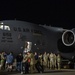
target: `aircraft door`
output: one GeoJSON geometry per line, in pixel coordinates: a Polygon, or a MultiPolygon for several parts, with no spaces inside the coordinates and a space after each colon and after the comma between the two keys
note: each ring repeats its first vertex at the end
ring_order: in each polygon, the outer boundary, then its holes
{"type": "Polygon", "coordinates": [[[26,52],[31,51],[32,46],[32,42],[28,41],[25,41],[25,45],[24,52],[26,52]]]}

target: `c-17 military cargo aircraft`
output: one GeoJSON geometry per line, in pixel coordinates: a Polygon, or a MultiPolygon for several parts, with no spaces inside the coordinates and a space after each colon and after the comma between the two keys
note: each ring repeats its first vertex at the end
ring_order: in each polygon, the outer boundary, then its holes
{"type": "Polygon", "coordinates": [[[14,54],[15,55],[16,55],[21,52],[21,54],[24,50],[29,51],[41,53],[44,53],[45,51],[50,53],[51,52],[56,53],[56,54],[60,53],[62,57],[71,59],[73,55],[74,57],[75,53],[75,46],[74,48],[75,40],[75,30],[74,28],[71,30],[61,28],[57,27],[48,26],[44,25],[40,25],[27,22],[23,21],[13,20],[2,20],[4,21],[0,21],[0,52],[5,51],[6,53],[13,52],[14,54]]]}

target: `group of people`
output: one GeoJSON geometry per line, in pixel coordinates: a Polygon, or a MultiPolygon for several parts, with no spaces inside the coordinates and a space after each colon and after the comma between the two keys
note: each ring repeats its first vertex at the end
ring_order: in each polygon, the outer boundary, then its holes
{"type": "Polygon", "coordinates": [[[12,69],[14,59],[13,54],[11,51],[8,55],[4,52],[1,52],[0,55],[0,70],[5,70],[6,68],[11,71],[12,69]]]}
{"type": "Polygon", "coordinates": [[[44,70],[48,68],[51,69],[60,69],[61,68],[60,63],[61,65],[61,59],[60,54],[57,54],[57,55],[53,53],[48,53],[44,52],[44,54],[40,53],[38,54],[36,51],[35,53],[29,52],[24,52],[21,54],[20,52],[14,59],[14,56],[12,52],[11,52],[8,54],[5,53],[5,52],[1,52],[3,53],[0,53],[0,69],[3,70],[1,69],[6,69],[8,71],[12,71],[14,69],[20,72],[22,73],[20,74],[27,73],[32,73],[36,72],[36,71],[40,73],[44,72],[44,70]]]}
{"type": "Polygon", "coordinates": [[[57,54],[50,52],[52,53],[46,53],[46,51],[43,55],[43,64],[46,68],[47,67],[51,69],[60,69],[61,68],[60,64],[61,66],[61,58],[60,54],[55,55],[57,54]]]}

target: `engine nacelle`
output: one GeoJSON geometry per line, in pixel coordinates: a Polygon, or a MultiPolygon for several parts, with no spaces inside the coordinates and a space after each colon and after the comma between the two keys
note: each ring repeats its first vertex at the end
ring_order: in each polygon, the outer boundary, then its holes
{"type": "Polygon", "coordinates": [[[70,46],[74,45],[75,41],[75,33],[71,30],[67,30],[63,33],[62,37],[62,41],[65,46],[70,46]]]}

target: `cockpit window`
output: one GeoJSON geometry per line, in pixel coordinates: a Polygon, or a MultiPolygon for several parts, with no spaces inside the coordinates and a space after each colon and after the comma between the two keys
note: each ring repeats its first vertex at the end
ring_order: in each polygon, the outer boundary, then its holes
{"type": "Polygon", "coordinates": [[[0,25],[0,29],[2,30],[6,30],[10,31],[10,27],[6,25],[0,25]]]}

